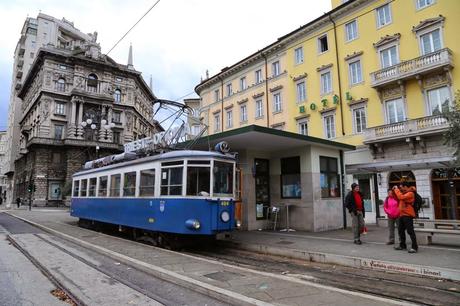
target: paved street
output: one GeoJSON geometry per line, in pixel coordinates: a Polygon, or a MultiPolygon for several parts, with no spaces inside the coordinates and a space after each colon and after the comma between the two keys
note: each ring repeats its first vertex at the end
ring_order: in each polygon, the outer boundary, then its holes
{"type": "MultiPolygon", "coordinates": [[[[56,261],[49,261],[49,255],[53,253],[56,258],[61,258],[51,246],[57,247],[61,252],[65,249],[67,253],[76,254],[80,258],[92,258],[84,260],[95,266],[101,266],[98,262],[101,257],[94,262],[94,251],[104,255],[105,259],[114,266],[141,270],[152,277],[158,277],[199,292],[203,292],[227,304],[243,305],[267,305],[271,304],[286,305],[305,305],[305,300],[310,305],[405,305],[409,303],[341,289],[315,283],[313,278],[308,275],[298,277],[262,272],[251,269],[225,264],[212,260],[204,259],[156,248],[76,227],[76,220],[68,215],[66,211],[11,211],[12,214],[19,216],[48,229],[47,234],[31,235],[13,235],[12,238],[23,248],[30,251],[46,265],[52,268],[56,261]],[[78,244],[69,247],[69,242],[49,234],[56,234],[78,244]]],[[[193,305],[202,305],[203,303],[189,302],[193,305]]],[[[65,262],[61,262],[61,266],[65,266],[65,262]]],[[[191,299],[187,292],[186,297],[191,299]]]]}

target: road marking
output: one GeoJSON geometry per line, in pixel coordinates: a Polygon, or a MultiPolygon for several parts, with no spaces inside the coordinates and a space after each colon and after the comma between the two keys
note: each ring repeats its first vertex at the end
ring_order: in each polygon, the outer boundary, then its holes
{"type": "MultiPolygon", "coordinates": [[[[201,287],[206,290],[210,290],[237,300],[255,305],[267,306],[272,304],[268,303],[234,292],[199,281],[172,271],[167,270],[110,250],[93,244],[60,232],[29,220],[16,216],[15,217],[56,235],[75,242],[79,244],[106,254],[113,258],[122,260],[154,271],[158,273],[157,277],[166,276],[180,280],[184,283],[192,284],[201,287]]],[[[265,272],[229,265],[213,260],[202,258],[150,246],[150,247],[176,255],[191,258],[202,261],[232,268],[270,277],[276,278],[300,284],[340,293],[352,296],[359,297],[371,300],[383,302],[395,305],[417,305],[412,303],[386,298],[376,296],[359,292],[350,291],[325,285],[315,283],[307,280],[265,272]]],[[[113,238],[117,238],[126,242],[127,240],[103,234],[101,234],[113,238]]]]}

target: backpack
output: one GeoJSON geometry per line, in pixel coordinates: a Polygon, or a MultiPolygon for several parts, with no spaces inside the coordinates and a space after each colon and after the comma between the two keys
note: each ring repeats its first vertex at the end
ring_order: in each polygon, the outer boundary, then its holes
{"type": "Polygon", "coordinates": [[[414,200],[413,207],[417,218],[418,217],[419,212],[422,207],[423,204],[423,200],[421,196],[416,192],[414,192],[414,200]]]}

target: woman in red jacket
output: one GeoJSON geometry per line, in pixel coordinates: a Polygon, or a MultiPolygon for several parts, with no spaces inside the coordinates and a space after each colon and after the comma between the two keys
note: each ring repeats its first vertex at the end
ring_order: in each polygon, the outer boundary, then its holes
{"type": "Polygon", "coordinates": [[[384,210],[387,215],[388,221],[389,235],[389,239],[387,243],[385,244],[389,245],[393,245],[395,242],[395,225],[397,229],[399,225],[399,214],[400,216],[399,205],[398,200],[391,189],[388,190],[388,195],[384,202],[384,210]]]}

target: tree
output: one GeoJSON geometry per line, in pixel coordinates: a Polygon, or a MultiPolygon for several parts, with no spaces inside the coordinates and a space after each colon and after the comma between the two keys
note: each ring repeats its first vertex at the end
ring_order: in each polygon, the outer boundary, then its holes
{"type": "Polygon", "coordinates": [[[458,91],[453,105],[449,110],[443,111],[442,116],[447,119],[449,124],[449,128],[444,135],[445,144],[449,145],[455,150],[454,153],[455,160],[454,162],[455,166],[460,166],[460,91],[458,91]]]}

